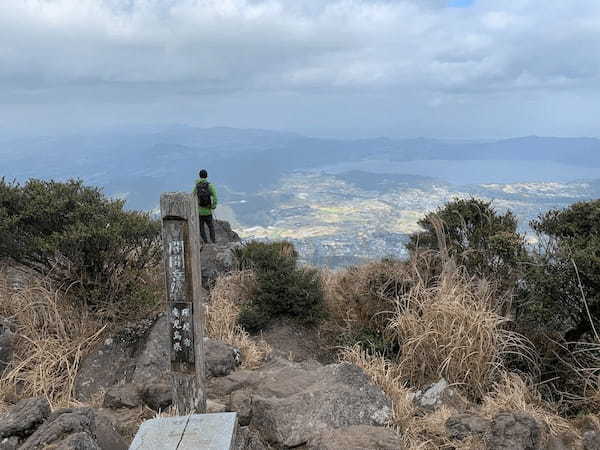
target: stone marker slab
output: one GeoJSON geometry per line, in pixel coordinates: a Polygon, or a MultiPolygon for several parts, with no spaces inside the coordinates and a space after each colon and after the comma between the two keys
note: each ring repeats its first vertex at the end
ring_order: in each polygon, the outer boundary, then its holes
{"type": "Polygon", "coordinates": [[[159,418],[146,421],[141,425],[129,450],[228,450],[234,449],[237,424],[237,413],[219,413],[217,414],[199,414],[166,418],[159,418]]]}

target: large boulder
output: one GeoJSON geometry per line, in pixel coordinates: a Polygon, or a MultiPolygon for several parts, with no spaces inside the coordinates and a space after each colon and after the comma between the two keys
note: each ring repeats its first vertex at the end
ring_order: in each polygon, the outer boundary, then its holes
{"type": "Polygon", "coordinates": [[[210,289],[219,275],[227,273],[234,269],[235,265],[235,260],[233,252],[235,248],[241,245],[241,241],[239,237],[231,228],[230,224],[225,221],[216,220],[215,223],[216,244],[208,244],[202,245],[200,256],[202,272],[202,284],[205,289],[210,289]]]}
{"type": "Polygon", "coordinates": [[[542,448],[542,431],[540,425],[533,418],[526,414],[518,412],[503,412],[496,415],[492,421],[490,434],[488,440],[488,445],[491,450],[537,450],[542,448]]]}
{"type": "MultiPolygon", "coordinates": [[[[102,342],[82,360],[75,381],[75,392],[78,399],[84,401],[89,401],[100,392],[108,390],[111,386],[125,382],[130,382],[134,375],[138,364],[137,357],[141,353],[140,348],[145,349],[147,344],[147,337],[156,322],[152,319],[145,319],[125,327],[112,336],[102,342]]],[[[143,366],[143,361],[139,364],[143,366]]]]}
{"type": "Polygon", "coordinates": [[[47,419],[50,414],[50,406],[45,398],[38,397],[21,400],[10,410],[2,416],[0,416],[0,440],[14,436],[23,438],[30,435],[47,419]]]}
{"type": "Polygon", "coordinates": [[[51,447],[67,450],[127,450],[127,445],[115,430],[114,426],[107,417],[90,408],[65,408],[54,412],[48,418],[18,449],[23,450],[31,450],[51,447]]]}
{"type": "Polygon", "coordinates": [[[209,388],[209,394],[218,397],[232,397],[236,391],[246,392],[235,402],[229,401],[230,406],[237,401],[245,407],[244,415],[246,419],[250,416],[250,425],[259,431],[262,437],[275,446],[295,447],[306,443],[328,429],[348,427],[356,425],[383,426],[390,421],[392,413],[391,403],[381,389],[372,384],[367,376],[360,368],[346,363],[323,366],[314,361],[295,363],[280,359],[276,359],[264,367],[254,371],[243,370],[235,372],[227,377],[213,379],[209,388]]]}
{"type": "Polygon", "coordinates": [[[358,425],[342,428],[325,430],[310,441],[308,448],[316,450],[337,450],[342,449],[346,450],[383,449],[390,449],[401,450],[406,448],[402,441],[402,437],[396,433],[390,428],[369,426],[365,425],[358,425]]]}
{"type": "MultiPolygon", "coordinates": [[[[153,390],[151,386],[169,384],[170,361],[168,325],[166,314],[160,314],[156,320],[146,320],[126,328],[103,342],[82,361],[75,383],[77,397],[83,401],[89,401],[100,391],[108,392],[112,390],[113,386],[132,384],[142,393],[153,390]]],[[[239,350],[222,342],[205,338],[204,343],[205,351],[206,373],[208,377],[224,376],[228,374],[242,362],[239,350]]],[[[168,403],[163,394],[155,403],[156,397],[150,392],[152,408],[168,403]]]]}
{"type": "Polygon", "coordinates": [[[229,375],[237,367],[241,364],[241,354],[238,349],[221,341],[216,340],[204,337],[204,345],[206,372],[207,377],[219,377],[229,375]]]}

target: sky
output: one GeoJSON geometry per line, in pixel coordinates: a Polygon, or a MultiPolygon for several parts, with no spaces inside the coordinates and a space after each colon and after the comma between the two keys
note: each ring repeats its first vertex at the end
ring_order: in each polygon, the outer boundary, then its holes
{"type": "Polygon", "coordinates": [[[600,0],[1,0],[0,5],[0,136],[15,134],[35,135],[151,125],[180,124],[286,130],[319,136],[354,137],[378,136],[472,138],[532,135],[600,137],[600,0]]]}

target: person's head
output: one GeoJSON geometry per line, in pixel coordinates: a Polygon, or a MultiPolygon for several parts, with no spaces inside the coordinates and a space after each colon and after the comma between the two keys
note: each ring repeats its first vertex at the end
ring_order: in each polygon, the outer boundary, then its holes
{"type": "Polygon", "coordinates": [[[207,170],[203,169],[199,171],[199,177],[203,179],[207,178],[208,176],[207,170]]]}

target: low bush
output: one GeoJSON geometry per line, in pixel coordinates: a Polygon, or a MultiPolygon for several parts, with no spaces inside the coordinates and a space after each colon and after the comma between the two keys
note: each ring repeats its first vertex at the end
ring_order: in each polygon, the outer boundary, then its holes
{"type": "Polygon", "coordinates": [[[0,179],[0,258],[8,258],[55,281],[82,302],[96,309],[105,309],[112,304],[132,305],[137,309],[139,305],[158,300],[153,292],[148,292],[146,278],[149,268],[155,268],[161,259],[160,238],[160,224],[145,213],[124,210],[124,201],[111,199],[104,196],[100,189],[86,186],[81,181],[71,180],[66,182],[46,181],[31,179],[24,184],[10,183],[0,179]]]}
{"type": "Polygon", "coordinates": [[[434,212],[428,214],[417,223],[424,229],[412,235],[407,247],[413,254],[423,250],[435,250],[454,258],[460,265],[465,267],[471,276],[499,280],[501,289],[511,289],[522,274],[522,264],[528,260],[524,238],[517,231],[517,217],[510,211],[500,215],[490,202],[476,198],[469,199],[456,199],[447,203],[434,212]]]}
{"type": "Polygon", "coordinates": [[[325,315],[322,279],[319,271],[313,268],[297,266],[297,253],[291,244],[287,242],[275,242],[271,243],[251,242],[235,250],[240,270],[250,270],[255,273],[256,281],[256,287],[251,299],[242,305],[239,318],[240,324],[248,331],[255,332],[264,328],[276,317],[289,317],[307,325],[317,324],[325,315]]]}

